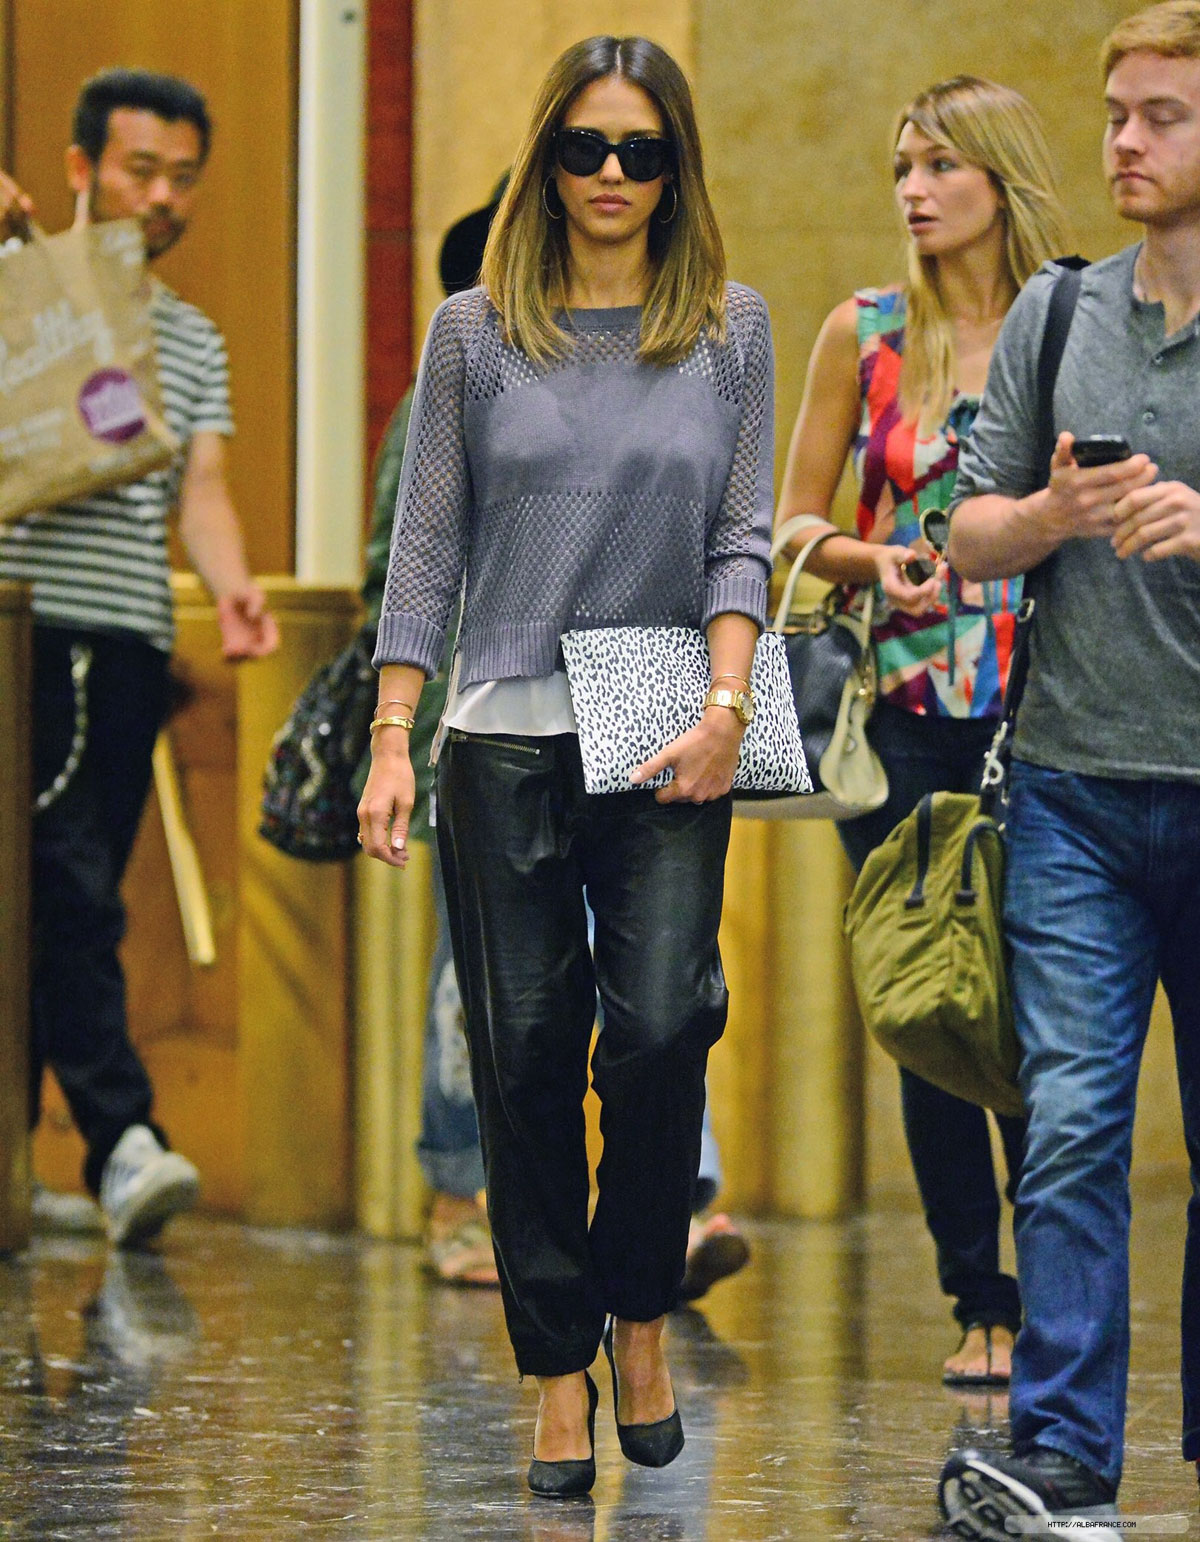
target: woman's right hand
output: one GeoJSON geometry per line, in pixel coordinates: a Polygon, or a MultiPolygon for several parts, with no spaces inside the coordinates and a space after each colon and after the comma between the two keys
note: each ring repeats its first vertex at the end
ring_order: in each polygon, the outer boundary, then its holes
{"type": "Polygon", "coordinates": [[[398,727],[376,729],[372,744],[372,764],[358,808],[359,841],[366,854],[394,867],[405,868],[409,859],[407,841],[409,824],[415,797],[415,780],[408,749],[408,730],[398,727]]]}
{"type": "Polygon", "coordinates": [[[0,171],[0,241],[5,241],[15,236],[23,240],[29,240],[31,222],[35,214],[35,208],[32,200],[11,177],[0,171]]]}
{"type": "Polygon", "coordinates": [[[878,544],[873,551],[879,582],[884,595],[892,607],[912,616],[920,616],[930,611],[937,602],[942,582],[941,561],[933,576],[919,584],[914,584],[905,572],[905,564],[918,558],[919,554],[909,547],[892,544],[878,544]]]}

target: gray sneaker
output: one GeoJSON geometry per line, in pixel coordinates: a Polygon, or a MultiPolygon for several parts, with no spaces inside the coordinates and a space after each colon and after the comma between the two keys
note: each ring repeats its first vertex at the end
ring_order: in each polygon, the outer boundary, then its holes
{"type": "Polygon", "coordinates": [[[105,1163],[100,1184],[100,1204],[113,1245],[134,1248],[155,1238],[172,1216],[193,1206],[199,1194],[199,1173],[192,1163],[177,1153],[165,1150],[147,1125],[135,1125],[126,1130],[105,1163]]]}
{"type": "Polygon", "coordinates": [[[103,1214],[95,1202],[85,1194],[63,1192],[50,1189],[35,1179],[32,1184],[31,1199],[31,1219],[33,1232],[37,1235],[78,1236],[103,1235],[106,1229],[103,1214]]]}

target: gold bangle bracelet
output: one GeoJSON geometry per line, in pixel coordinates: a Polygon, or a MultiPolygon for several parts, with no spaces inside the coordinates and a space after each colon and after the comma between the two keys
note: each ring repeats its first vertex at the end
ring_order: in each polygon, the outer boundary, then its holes
{"type": "Polygon", "coordinates": [[[748,691],[750,688],[750,682],[743,677],[730,673],[724,673],[713,677],[711,684],[715,685],[717,681],[728,679],[734,680],[743,685],[748,691]]]}
{"type": "Polygon", "coordinates": [[[369,732],[373,732],[377,728],[385,726],[392,726],[401,727],[407,730],[412,730],[415,726],[414,718],[401,716],[384,716],[373,719],[369,726],[369,732]]]}
{"type": "Polygon", "coordinates": [[[415,713],[415,704],[399,699],[385,699],[387,700],[378,701],[375,708],[377,715],[385,706],[398,705],[407,709],[411,713],[415,713]]]}

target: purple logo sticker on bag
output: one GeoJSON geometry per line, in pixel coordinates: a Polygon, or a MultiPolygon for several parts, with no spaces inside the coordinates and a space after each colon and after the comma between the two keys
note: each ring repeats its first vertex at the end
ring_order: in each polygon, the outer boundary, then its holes
{"type": "Polygon", "coordinates": [[[94,437],[113,443],[122,443],[134,437],[146,428],[144,403],[135,380],[124,369],[106,368],[95,372],[85,381],[79,393],[78,407],[86,427],[94,437]]]}

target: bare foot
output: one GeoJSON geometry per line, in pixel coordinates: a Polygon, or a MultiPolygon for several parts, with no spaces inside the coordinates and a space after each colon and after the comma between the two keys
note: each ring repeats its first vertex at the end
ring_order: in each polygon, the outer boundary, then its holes
{"type": "Polygon", "coordinates": [[[969,1382],[1006,1381],[1010,1376],[1014,1337],[1010,1330],[1002,1325],[995,1325],[989,1328],[979,1325],[974,1325],[966,1331],[959,1347],[944,1363],[944,1376],[952,1382],[969,1382]]]}
{"type": "Polygon", "coordinates": [[[647,1424],[670,1418],[676,1407],[671,1380],[661,1342],[665,1316],[646,1323],[615,1319],[613,1347],[616,1362],[619,1403],[617,1419],[620,1424],[647,1424]]]}
{"type": "Polygon", "coordinates": [[[494,1287],[499,1283],[486,1212],[476,1199],[437,1191],[434,1196],[428,1223],[425,1246],[427,1267],[439,1280],[458,1285],[494,1287]]]}
{"type": "Polygon", "coordinates": [[[593,1454],[588,1431],[588,1397],[583,1372],[573,1374],[555,1377],[538,1377],[539,1405],[534,1440],[534,1457],[542,1461],[585,1460],[593,1454]]]}

